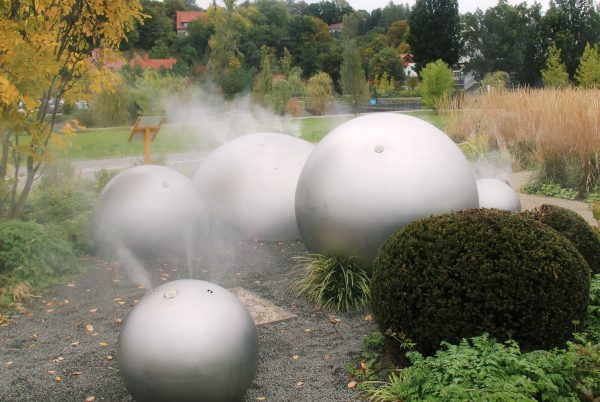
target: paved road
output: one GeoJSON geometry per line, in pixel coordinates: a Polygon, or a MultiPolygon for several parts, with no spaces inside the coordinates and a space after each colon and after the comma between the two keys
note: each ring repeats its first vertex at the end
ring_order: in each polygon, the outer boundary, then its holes
{"type": "MultiPolygon", "coordinates": [[[[519,193],[520,198],[523,210],[532,209],[543,204],[551,204],[567,208],[576,212],[586,219],[591,225],[598,226],[587,204],[583,202],[519,193]]],[[[142,158],[138,157],[126,157],[124,158],[115,158],[99,160],[91,160],[72,162],[73,165],[77,171],[81,172],[84,177],[94,178],[95,173],[103,169],[124,169],[133,166],[142,162],[142,158]]],[[[175,153],[166,155],[166,165],[176,169],[186,174],[191,175],[209,152],[199,152],[175,153]]],[[[519,189],[528,182],[532,174],[530,171],[522,171],[511,174],[509,182],[514,189],[519,189]]]]}

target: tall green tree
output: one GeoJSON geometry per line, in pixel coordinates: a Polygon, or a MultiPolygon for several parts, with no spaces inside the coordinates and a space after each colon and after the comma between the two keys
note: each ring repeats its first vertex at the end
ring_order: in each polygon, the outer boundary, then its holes
{"type": "Polygon", "coordinates": [[[597,44],[593,46],[587,44],[581,57],[579,65],[576,72],[575,79],[581,87],[588,88],[596,88],[600,87],[600,51],[597,44]]]}
{"type": "Polygon", "coordinates": [[[249,77],[243,66],[244,55],[239,51],[238,46],[240,38],[240,28],[248,23],[236,10],[236,0],[224,0],[225,8],[211,9],[210,11],[214,12],[214,33],[209,40],[209,45],[211,50],[210,57],[208,61],[208,71],[212,77],[220,87],[225,97],[229,99],[247,87],[249,82],[249,77]]]}
{"type": "Polygon", "coordinates": [[[489,73],[497,71],[507,71],[517,83],[533,85],[539,80],[539,71],[543,68],[545,59],[539,31],[539,22],[541,18],[541,5],[536,3],[530,7],[525,3],[512,6],[505,0],[499,0],[496,6],[489,8],[484,12],[478,9],[475,13],[468,13],[462,16],[462,26],[461,38],[463,45],[463,53],[469,61],[466,63],[469,70],[473,70],[480,79],[489,73]]]}
{"type": "Polygon", "coordinates": [[[424,106],[436,110],[439,101],[450,96],[454,93],[454,82],[450,68],[443,60],[439,59],[437,61],[429,63],[422,69],[421,74],[422,81],[421,88],[421,93],[424,106]]]}
{"type": "Polygon", "coordinates": [[[550,2],[548,10],[540,22],[542,35],[549,42],[554,42],[561,51],[562,58],[565,64],[570,77],[574,77],[580,58],[583,53],[586,43],[600,43],[600,16],[594,0],[554,0],[550,2]]]}
{"type": "Polygon", "coordinates": [[[359,112],[361,103],[368,97],[368,84],[365,76],[365,72],[362,66],[361,57],[360,53],[355,41],[349,41],[345,47],[342,64],[340,69],[341,85],[344,95],[350,96],[352,103],[352,112],[356,114],[359,112]]]}
{"type": "Polygon", "coordinates": [[[557,48],[553,42],[548,51],[548,56],[545,68],[541,72],[542,77],[545,85],[555,88],[566,88],[569,84],[569,75],[565,65],[561,60],[561,50],[557,48]]]}
{"type": "Polygon", "coordinates": [[[414,6],[409,20],[410,30],[408,39],[416,64],[417,71],[421,70],[425,65],[438,59],[442,60],[451,67],[459,60],[460,40],[460,31],[458,5],[457,0],[417,0],[414,6]]]}
{"type": "Polygon", "coordinates": [[[326,72],[321,72],[314,75],[309,79],[307,89],[307,95],[309,96],[311,103],[311,108],[316,115],[322,115],[326,112],[330,102],[333,100],[334,96],[333,82],[330,76],[326,72]]]}

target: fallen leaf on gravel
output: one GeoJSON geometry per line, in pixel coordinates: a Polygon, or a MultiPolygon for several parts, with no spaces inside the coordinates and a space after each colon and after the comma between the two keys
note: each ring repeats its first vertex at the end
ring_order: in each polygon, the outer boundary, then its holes
{"type": "Polygon", "coordinates": [[[94,402],[95,400],[95,396],[90,396],[86,398],[85,401],[86,402],[94,402]]]}
{"type": "Polygon", "coordinates": [[[37,349],[38,347],[38,345],[36,344],[29,344],[28,347],[30,349],[37,349]]]}
{"type": "Polygon", "coordinates": [[[121,318],[117,318],[115,321],[115,322],[120,323],[122,323],[123,320],[121,318]]]}
{"type": "Polygon", "coordinates": [[[70,303],[69,300],[65,299],[63,302],[65,304],[69,304],[70,303]]]}
{"type": "Polygon", "coordinates": [[[14,364],[14,361],[9,361],[5,363],[6,366],[10,366],[14,364]]]}
{"type": "Polygon", "coordinates": [[[64,359],[64,357],[63,356],[59,356],[53,360],[55,363],[59,363],[63,361],[64,359]]]}
{"type": "Polygon", "coordinates": [[[304,386],[304,382],[300,381],[299,380],[296,384],[296,388],[302,388],[304,386]]]}
{"type": "Polygon", "coordinates": [[[36,340],[38,339],[38,335],[34,333],[34,334],[31,335],[30,339],[32,340],[36,340]]]}
{"type": "Polygon", "coordinates": [[[139,285],[138,284],[137,289],[143,289],[146,287],[143,285],[139,285]]]}
{"type": "Polygon", "coordinates": [[[118,301],[117,304],[122,305],[126,303],[123,301],[118,301]]]}
{"type": "Polygon", "coordinates": [[[45,312],[50,313],[54,311],[54,309],[49,309],[45,312]]]}
{"type": "Polygon", "coordinates": [[[256,400],[259,401],[265,401],[266,399],[266,397],[262,396],[258,397],[256,397],[256,400]]]}
{"type": "Polygon", "coordinates": [[[306,328],[305,330],[304,328],[304,332],[308,333],[312,331],[311,330],[310,328],[306,328]]]}
{"type": "Polygon", "coordinates": [[[358,384],[354,381],[352,381],[348,383],[347,386],[348,388],[352,389],[356,387],[357,385],[358,384]]]}
{"type": "MultiPolygon", "coordinates": [[[[202,269],[200,270],[204,273],[208,273],[208,270],[202,269]]],[[[260,396],[259,398],[261,398],[260,396]]],[[[258,401],[258,398],[257,399],[258,401]]]]}
{"type": "Polygon", "coordinates": [[[299,355],[294,355],[293,354],[292,359],[296,361],[297,360],[299,360],[299,355]]]}
{"type": "Polygon", "coordinates": [[[110,361],[114,359],[113,358],[111,355],[107,355],[109,356],[106,356],[106,359],[110,361]]]}
{"type": "Polygon", "coordinates": [[[331,317],[330,319],[329,317],[329,322],[334,325],[335,325],[341,322],[341,319],[333,317],[331,317]]]}
{"type": "Polygon", "coordinates": [[[71,345],[71,346],[76,347],[78,347],[80,345],[80,341],[74,341],[76,342],[72,342],[71,345]]]}
{"type": "Polygon", "coordinates": [[[95,308],[88,310],[90,313],[96,313],[98,310],[98,308],[95,308]]]}
{"type": "Polygon", "coordinates": [[[372,315],[371,314],[367,314],[364,318],[365,321],[372,321],[373,319],[372,315]]]}
{"type": "Polygon", "coordinates": [[[69,287],[75,287],[75,284],[74,283],[70,283],[65,286],[69,287]]]}
{"type": "Polygon", "coordinates": [[[70,374],[73,376],[80,376],[82,374],[81,371],[75,371],[70,374]]]}
{"type": "Polygon", "coordinates": [[[333,356],[329,354],[325,354],[324,357],[325,360],[330,360],[332,357],[333,356]]]}
{"type": "Polygon", "coordinates": [[[48,370],[48,373],[51,374],[56,374],[56,371],[54,370],[48,370]]]}
{"type": "Polygon", "coordinates": [[[88,332],[93,332],[94,330],[94,326],[91,324],[87,324],[85,327],[88,332]]]}
{"type": "Polygon", "coordinates": [[[366,371],[367,366],[366,365],[365,361],[361,361],[360,364],[361,369],[364,371],[366,371]]]}
{"type": "Polygon", "coordinates": [[[108,343],[106,342],[100,342],[97,344],[101,347],[105,347],[108,346],[108,343]]]}
{"type": "Polygon", "coordinates": [[[54,378],[56,382],[62,382],[62,377],[60,376],[55,376],[55,378],[54,378]]]}

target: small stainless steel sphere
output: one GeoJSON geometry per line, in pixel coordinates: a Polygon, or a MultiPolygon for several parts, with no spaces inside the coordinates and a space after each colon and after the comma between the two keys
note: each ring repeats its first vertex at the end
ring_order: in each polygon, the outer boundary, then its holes
{"type": "Polygon", "coordinates": [[[321,141],[307,160],[300,176],[296,192],[296,215],[301,237],[309,251],[328,255],[357,256],[359,263],[368,269],[387,237],[403,226],[422,217],[451,211],[478,207],[478,195],[474,176],[467,160],[451,139],[433,125],[411,116],[385,113],[362,116],[349,121],[336,128],[321,141]]]}
{"type": "Polygon", "coordinates": [[[193,179],[207,205],[212,218],[211,228],[224,237],[243,240],[295,240],[299,238],[294,209],[294,200],[297,181],[303,165],[315,146],[306,141],[289,135],[274,133],[255,133],[239,137],[224,144],[209,154],[205,160],[196,170],[193,179]]]}
{"type": "Polygon", "coordinates": [[[120,371],[128,390],[135,399],[141,401],[240,401],[256,374],[258,362],[258,336],[253,320],[244,306],[234,295],[222,287],[201,280],[178,280],[161,285],[142,298],[126,319],[118,340],[118,355],[120,371]]]}
{"type": "Polygon", "coordinates": [[[484,178],[476,181],[479,195],[479,206],[482,208],[493,208],[511,211],[516,213],[521,211],[521,203],[517,193],[504,181],[492,178],[484,178]]]}
{"type": "Polygon", "coordinates": [[[101,251],[114,252],[115,248],[124,246],[139,256],[152,256],[167,250],[183,250],[190,246],[202,236],[202,229],[208,227],[208,216],[201,199],[191,180],[177,171],[161,166],[145,165],[131,168],[118,174],[105,186],[98,199],[93,218],[94,238],[101,251]]]}

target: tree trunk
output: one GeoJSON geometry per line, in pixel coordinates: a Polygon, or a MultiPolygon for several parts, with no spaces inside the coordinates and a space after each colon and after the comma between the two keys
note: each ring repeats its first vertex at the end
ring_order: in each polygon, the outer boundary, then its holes
{"type": "Polygon", "coordinates": [[[9,216],[10,219],[20,219],[24,209],[26,201],[32,188],[36,172],[34,168],[33,159],[30,155],[27,158],[27,174],[24,186],[20,193],[17,201],[11,206],[11,210],[9,216]]]}
{"type": "Polygon", "coordinates": [[[9,154],[10,138],[10,134],[9,130],[3,130],[2,137],[2,146],[0,160],[0,180],[2,180],[6,177],[7,171],[9,154]]]}

